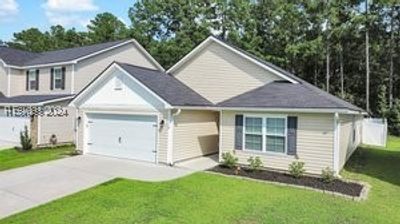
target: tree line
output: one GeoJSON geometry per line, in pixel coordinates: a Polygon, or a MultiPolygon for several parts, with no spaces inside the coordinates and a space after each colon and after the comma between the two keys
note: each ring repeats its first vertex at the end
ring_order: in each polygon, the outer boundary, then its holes
{"type": "MultiPolygon", "coordinates": [[[[66,29],[61,26],[52,26],[49,31],[42,32],[34,27],[14,34],[14,39],[6,44],[14,47],[37,52],[128,38],[135,38],[166,68],[170,67],[208,36],[212,34],[230,42],[259,57],[275,64],[295,74],[309,82],[327,91],[367,110],[375,116],[388,118],[391,124],[400,125],[400,65],[399,61],[400,37],[400,3],[396,0],[302,0],[143,0],[135,2],[127,11],[132,24],[128,27],[111,13],[98,14],[90,23],[85,32],[78,32],[74,29],[66,29]]],[[[396,129],[400,134],[400,127],[396,129]]],[[[396,131],[394,126],[390,129],[396,131]]]]}

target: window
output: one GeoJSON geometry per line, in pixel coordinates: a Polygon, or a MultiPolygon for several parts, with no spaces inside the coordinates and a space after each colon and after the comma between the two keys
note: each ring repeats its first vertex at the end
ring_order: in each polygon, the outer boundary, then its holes
{"type": "Polygon", "coordinates": [[[266,118],[266,151],[278,152],[283,153],[285,152],[286,126],[286,123],[285,118],[266,118]]]}
{"type": "Polygon", "coordinates": [[[28,73],[28,90],[38,90],[38,82],[37,77],[38,79],[36,72],[36,70],[29,70],[28,73]]]}
{"type": "Polygon", "coordinates": [[[62,74],[62,68],[60,67],[58,68],[54,68],[53,85],[54,89],[62,89],[62,81],[63,83],[62,77],[63,79],[62,74]]]}
{"type": "Polygon", "coordinates": [[[286,149],[287,133],[287,121],[286,117],[264,116],[245,116],[244,133],[244,149],[264,152],[285,153],[286,149]]]}
{"type": "Polygon", "coordinates": [[[262,150],[262,137],[263,139],[262,130],[262,120],[263,122],[262,118],[252,117],[246,117],[245,124],[245,148],[251,150],[263,151],[262,150]]]}

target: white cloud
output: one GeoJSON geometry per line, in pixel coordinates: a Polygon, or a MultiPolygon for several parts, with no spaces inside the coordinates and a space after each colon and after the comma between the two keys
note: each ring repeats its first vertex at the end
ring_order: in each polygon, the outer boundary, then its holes
{"type": "Polygon", "coordinates": [[[11,20],[18,14],[19,10],[19,6],[16,0],[0,0],[0,22],[3,21],[7,21],[11,20]]]}
{"type": "Polygon", "coordinates": [[[45,9],[45,14],[48,19],[51,25],[55,25],[59,24],[65,26],[73,26],[77,25],[82,26],[87,26],[89,19],[85,14],[89,12],[95,11],[100,8],[94,4],[92,0],[46,0],[48,1],[41,6],[45,9]]]}
{"type": "Polygon", "coordinates": [[[98,10],[98,6],[95,5],[92,0],[47,0],[47,2],[43,4],[43,7],[47,10],[51,11],[66,12],[80,12],[93,11],[98,10]]]}

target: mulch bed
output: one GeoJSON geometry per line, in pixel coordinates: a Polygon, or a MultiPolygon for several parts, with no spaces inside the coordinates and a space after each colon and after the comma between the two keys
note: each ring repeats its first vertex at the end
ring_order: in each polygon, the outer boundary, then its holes
{"type": "Polygon", "coordinates": [[[240,176],[260,180],[265,180],[273,182],[304,186],[307,187],[323,190],[335,192],[354,197],[359,197],[363,189],[363,185],[356,183],[345,182],[341,180],[337,179],[329,183],[324,182],[321,178],[308,176],[303,176],[299,178],[295,178],[288,174],[272,171],[267,170],[251,171],[248,169],[242,167],[238,174],[238,175],[235,174],[235,169],[222,166],[217,166],[215,167],[208,170],[210,171],[229,175],[240,176]]]}

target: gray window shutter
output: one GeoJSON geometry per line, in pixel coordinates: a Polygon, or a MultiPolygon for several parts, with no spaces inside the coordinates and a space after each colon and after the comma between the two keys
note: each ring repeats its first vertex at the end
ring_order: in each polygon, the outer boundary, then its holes
{"type": "Polygon", "coordinates": [[[62,67],[62,80],[61,89],[64,90],[65,88],[65,80],[66,68],[64,67],[62,67]]]}
{"type": "Polygon", "coordinates": [[[289,116],[288,119],[287,126],[288,124],[287,137],[287,154],[290,155],[296,155],[297,153],[297,132],[298,122],[298,118],[293,116],[289,116]]]}
{"type": "Polygon", "coordinates": [[[54,76],[54,68],[51,68],[50,75],[50,90],[53,90],[54,76]]]}
{"type": "Polygon", "coordinates": [[[236,150],[242,150],[243,142],[243,115],[236,115],[235,118],[235,143],[234,145],[236,150]]]}
{"type": "Polygon", "coordinates": [[[26,73],[26,91],[30,90],[29,89],[29,70],[27,70],[26,73]]]}
{"type": "Polygon", "coordinates": [[[36,72],[36,89],[38,92],[39,88],[39,69],[37,69],[36,72]]]}

